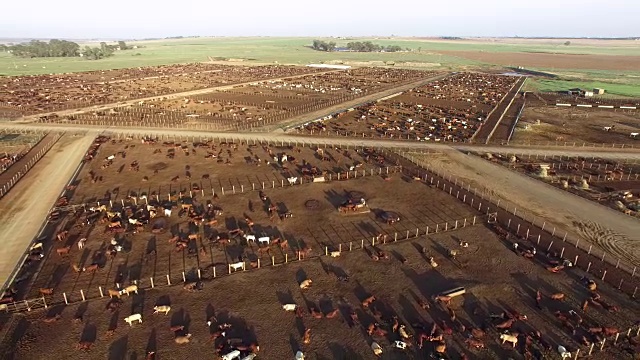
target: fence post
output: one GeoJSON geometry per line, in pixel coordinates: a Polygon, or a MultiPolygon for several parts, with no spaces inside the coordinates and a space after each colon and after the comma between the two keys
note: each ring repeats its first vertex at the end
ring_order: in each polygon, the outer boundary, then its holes
{"type": "Polygon", "coordinates": [[[201,279],[201,270],[199,267],[197,270],[198,279],[201,279]]]}
{"type": "Polygon", "coordinates": [[[553,242],[552,240],[547,249],[547,252],[550,251],[551,246],[552,248],[553,242]]]}
{"type": "Polygon", "coordinates": [[[591,263],[592,262],[589,262],[587,268],[586,272],[588,273],[590,269],[591,263]]]}
{"type": "Polygon", "coordinates": [[[84,293],[82,289],[80,289],[80,292],[82,299],[83,302],[87,300],[86,299],[84,293]]]}
{"type": "MultiPolygon", "coordinates": [[[[170,278],[169,274],[167,274],[166,277],[167,281],[167,285],[171,285],[170,278]]],[[[215,270],[215,267],[214,268],[215,270]]]]}
{"type": "Polygon", "coordinates": [[[476,216],[474,216],[473,219],[473,225],[477,224],[476,223],[476,216]]]}
{"type": "Polygon", "coordinates": [[[99,286],[99,290],[101,298],[102,297],[104,297],[103,291],[101,286],[99,286]]]}
{"type": "Polygon", "coordinates": [[[275,256],[271,256],[272,264],[272,266],[275,266],[275,256]]]}
{"type": "Polygon", "coordinates": [[[325,256],[328,256],[328,246],[325,246],[325,256]]]}
{"type": "Polygon", "coordinates": [[[349,244],[349,251],[352,251],[352,240],[349,244]]]}
{"type": "Polygon", "coordinates": [[[68,305],[68,300],[65,292],[63,292],[63,297],[66,305],[68,305]]]}
{"type": "Polygon", "coordinates": [[[604,281],[607,271],[608,270],[604,270],[603,275],[601,279],[603,281],[604,281]]]}
{"type": "Polygon", "coordinates": [[[152,288],[156,287],[154,285],[153,277],[150,277],[150,283],[152,288]]]}
{"type": "Polygon", "coordinates": [[[406,239],[410,238],[409,237],[409,230],[407,230],[406,235],[406,239]]]}

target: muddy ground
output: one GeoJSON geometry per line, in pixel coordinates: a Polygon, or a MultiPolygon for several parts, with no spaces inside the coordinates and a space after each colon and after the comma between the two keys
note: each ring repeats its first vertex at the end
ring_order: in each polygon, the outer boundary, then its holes
{"type": "MultiPolygon", "coordinates": [[[[639,309],[637,304],[598,281],[598,291],[606,301],[619,307],[621,312],[611,313],[591,306],[585,313],[578,309],[588,293],[579,280],[584,274],[576,269],[553,275],[538,263],[518,256],[482,225],[477,226],[407,242],[400,242],[380,247],[390,255],[390,259],[373,262],[366,251],[357,250],[337,258],[326,257],[233,275],[205,282],[203,292],[187,293],[179,287],[150,289],[124,299],[123,307],[113,315],[104,309],[107,299],[29,313],[22,322],[16,321],[18,332],[11,334],[17,341],[15,356],[5,355],[7,359],[42,359],[44,349],[61,357],[76,359],[142,359],[148,351],[156,351],[156,359],[180,359],[197,354],[204,358],[213,358],[214,350],[205,321],[215,313],[218,321],[233,323],[229,336],[260,344],[260,359],[289,359],[301,348],[310,359],[375,359],[369,347],[373,339],[366,334],[363,327],[374,321],[370,311],[362,308],[359,303],[371,293],[377,298],[372,307],[382,312],[382,324],[395,315],[414,333],[410,324],[420,322],[430,328],[432,321],[451,323],[445,309],[429,300],[431,308],[424,311],[417,303],[452,287],[465,286],[467,294],[453,299],[451,306],[458,318],[468,329],[486,326],[485,350],[471,350],[463,344],[463,335],[454,330],[453,335],[445,335],[449,358],[458,360],[464,351],[470,359],[523,358],[508,345],[501,345],[489,315],[512,309],[527,315],[528,320],[515,322],[512,331],[529,332],[536,329],[542,332],[544,341],[554,348],[561,344],[571,351],[579,349],[583,355],[589,347],[578,345],[565,330],[560,329],[560,321],[553,315],[554,311],[577,310],[587,326],[616,326],[623,332],[631,326],[639,309]],[[176,346],[169,326],[182,325],[192,336],[192,343],[176,346]],[[339,308],[339,315],[332,319],[313,319],[307,312],[310,305],[325,313],[339,308]],[[301,320],[282,310],[281,304],[293,302],[303,307],[305,314],[301,320]],[[142,313],[144,322],[129,327],[122,319],[132,313],[142,313]],[[151,315],[156,304],[171,304],[170,315],[151,315]],[[433,270],[419,250],[423,245],[440,266],[433,270]],[[88,352],[76,350],[75,346],[80,340],[94,342],[93,348],[88,352]],[[567,298],[563,302],[548,300],[548,294],[563,292],[567,298]],[[352,308],[357,311],[360,325],[351,324],[347,315],[352,308]],[[297,283],[306,278],[314,280],[311,288],[301,291],[297,283]],[[302,344],[302,333],[306,327],[311,329],[311,344],[302,344]],[[324,269],[330,269],[335,273],[349,276],[349,282],[338,281],[324,269]],[[534,299],[537,289],[544,294],[540,311],[536,307],[534,299]],[[458,249],[457,264],[446,256],[446,249],[458,249]],[[61,314],[59,322],[46,323],[41,319],[61,314]],[[468,249],[457,247],[461,240],[469,243],[468,249]],[[110,337],[106,330],[114,330],[110,337]]],[[[388,336],[373,338],[385,348],[382,359],[425,359],[434,349],[429,343],[421,350],[413,348],[404,352],[389,348],[389,342],[398,338],[390,331],[388,336]]],[[[630,348],[626,340],[620,340],[615,348],[608,342],[602,353],[595,349],[593,359],[632,359],[623,349],[630,348]]],[[[583,330],[577,327],[577,336],[583,336],[583,330]]],[[[548,356],[557,356],[554,349],[548,356]]]]}

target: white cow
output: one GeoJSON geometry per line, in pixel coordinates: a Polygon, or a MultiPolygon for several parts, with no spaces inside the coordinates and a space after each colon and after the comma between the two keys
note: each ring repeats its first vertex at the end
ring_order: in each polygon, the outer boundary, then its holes
{"type": "Polygon", "coordinates": [[[130,295],[130,293],[135,292],[137,295],[138,291],[138,286],[136,285],[130,285],[120,291],[120,295],[121,295],[125,294],[130,295]]]}
{"type": "Polygon", "coordinates": [[[258,355],[254,353],[251,353],[241,359],[242,360],[252,360],[258,355]]]}
{"type": "Polygon", "coordinates": [[[171,215],[172,210],[170,209],[166,209],[165,207],[164,211],[164,215],[167,217],[170,217],[171,215]]]}
{"type": "Polygon", "coordinates": [[[297,309],[297,305],[295,304],[286,304],[282,306],[283,310],[288,311],[295,311],[297,309]]]}
{"type": "Polygon", "coordinates": [[[78,242],[78,249],[83,249],[87,240],[87,238],[81,238],[78,242]]]}
{"type": "Polygon", "coordinates": [[[300,289],[306,289],[310,287],[312,283],[312,281],[311,279],[307,279],[303,281],[299,284],[300,289]]]}
{"type": "Polygon", "coordinates": [[[336,258],[334,257],[339,257],[341,255],[340,251],[332,251],[331,253],[330,251],[330,256],[336,258]]]}
{"type": "Polygon", "coordinates": [[[30,251],[38,250],[43,248],[43,243],[41,242],[39,242],[35,244],[30,247],[30,251]]]}
{"type": "Polygon", "coordinates": [[[164,312],[166,316],[169,312],[170,312],[171,308],[170,306],[154,306],[154,314],[161,313],[159,312],[164,312]]]}
{"type": "Polygon", "coordinates": [[[246,234],[242,236],[248,241],[251,241],[255,243],[256,242],[256,238],[255,235],[246,234]]]}
{"type": "Polygon", "coordinates": [[[233,360],[239,358],[241,353],[240,352],[239,350],[233,350],[231,352],[221,356],[221,360],[233,360]]]}
{"type": "Polygon", "coordinates": [[[243,262],[236,262],[238,263],[229,264],[230,268],[234,270],[235,271],[240,270],[238,269],[243,269],[244,271],[245,263],[243,262]]]}
{"type": "Polygon", "coordinates": [[[636,132],[632,132],[634,133],[630,133],[630,136],[634,138],[636,138],[640,133],[636,132]]]}
{"type": "Polygon", "coordinates": [[[269,245],[270,243],[270,239],[267,235],[266,237],[262,237],[258,238],[258,241],[261,246],[264,242],[264,244],[269,245]]]}
{"type": "Polygon", "coordinates": [[[127,317],[124,320],[131,326],[134,321],[138,321],[138,323],[142,323],[142,315],[138,313],[139,314],[134,314],[127,317]]]}
{"type": "Polygon", "coordinates": [[[298,178],[296,177],[290,177],[287,179],[290,185],[293,185],[297,183],[298,178]]]}

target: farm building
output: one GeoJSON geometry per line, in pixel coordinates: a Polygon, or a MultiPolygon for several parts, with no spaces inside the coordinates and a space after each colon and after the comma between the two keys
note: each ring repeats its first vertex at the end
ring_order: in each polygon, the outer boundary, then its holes
{"type": "Polygon", "coordinates": [[[601,95],[605,93],[605,89],[601,88],[594,88],[593,93],[597,95],[601,95]]]}
{"type": "Polygon", "coordinates": [[[566,91],[566,92],[568,95],[585,97],[591,97],[595,94],[594,93],[593,91],[589,91],[578,88],[573,88],[566,91]]]}

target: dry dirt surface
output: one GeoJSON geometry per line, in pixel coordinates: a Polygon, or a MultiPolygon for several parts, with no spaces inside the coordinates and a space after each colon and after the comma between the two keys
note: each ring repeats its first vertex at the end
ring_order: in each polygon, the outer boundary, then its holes
{"type": "MultiPolygon", "coordinates": [[[[375,359],[369,344],[375,341],[385,349],[380,359],[426,359],[433,353],[435,342],[425,341],[422,350],[416,347],[418,334],[430,331],[433,323],[453,330],[451,335],[444,334],[447,359],[460,359],[462,353],[473,359],[521,359],[522,341],[514,348],[499,341],[499,331],[494,326],[505,321],[489,316],[494,313],[498,317],[505,311],[527,316],[527,320],[515,321],[511,329],[524,335],[539,329],[548,352],[536,340],[529,348],[531,352],[557,357],[556,347],[561,344],[573,353],[578,348],[583,355],[589,348],[577,341],[584,335],[589,342],[594,340],[584,329],[599,326],[617,327],[623,333],[631,326],[639,309],[638,304],[598,281],[598,291],[609,305],[618,307],[620,311],[614,314],[597,307],[589,307],[586,312],[580,311],[580,303],[590,295],[580,278],[586,274],[574,269],[556,275],[546,270],[537,259],[529,260],[515,254],[495,235],[481,224],[456,231],[379,247],[390,256],[374,263],[366,250],[343,252],[340,258],[325,257],[203,281],[203,291],[187,292],[181,286],[150,289],[124,297],[119,310],[114,313],[105,310],[108,300],[96,300],[69,306],[56,306],[26,314],[25,318],[16,318],[8,334],[14,343],[4,342],[4,359],[42,359],[44,351],[69,359],[142,359],[150,352],[154,352],[154,359],[215,358],[215,348],[226,341],[237,344],[259,344],[258,357],[264,359],[292,359],[298,350],[302,350],[308,359],[375,359]],[[457,286],[465,286],[466,294],[452,299],[450,306],[456,316],[455,324],[444,306],[433,301],[435,295],[457,286]],[[401,338],[392,328],[394,315],[414,338],[412,347],[404,351],[391,348],[390,343],[401,338]],[[484,350],[472,349],[464,343],[472,329],[484,329],[484,350]],[[553,313],[557,311],[567,314],[569,310],[576,310],[583,321],[580,327],[570,318],[565,326],[553,313]],[[122,319],[135,312],[142,314],[143,323],[130,326],[122,319]],[[302,309],[300,318],[283,310],[282,304],[295,303],[302,309]],[[231,324],[223,337],[210,341],[211,335],[223,323],[231,324]],[[368,336],[366,329],[373,322],[389,334],[368,336]],[[310,307],[324,314],[338,310],[334,318],[315,318],[310,315],[310,307]],[[155,305],[171,305],[170,314],[152,314],[155,305]],[[192,334],[190,343],[178,345],[173,338],[186,333],[192,334]],[[304,278],[314,281],[309,289],[301,290],[299,284],[304,278]],[[76,348],[80,341],[92,343],[91,350],[85,351],[76,348]],[[371,294],[377,299],[365,308],[360,303],[371,294]],[[549,295],[562,292],[566,301],[550,300],[549,295]],[[452,261],[447,255],[447,249],[458,249],[458,256],[452,261]],[[435,269],[430,266],[427,256],[433,256],[439,266],[435,269]],[[309,343],[304,342],[304,329],[310,329],[309,343]],[[542,298],[536,307],[536,291],[540,291],[542,298]],[[349,315],[353,310],[359,322],[354,323],[349,315]],[[172,331],[172,326],[184,326],[182,330],[172,331]],[[460,248],[460,241],[468,242],[468,247],[460,248]],[[419,304],[430,304],[427,310],[419,304]],[[573,336],[570,327],[576,328],[573,336]]],[[[603,353],[594,348],[595,359],[631,359],[634,348],[624,339],[613,348],[609,337],[603,353]]]]}
{"type": "Polygon", "coordinates": [[[630,133],[640,131],[640,110],[620,110],[582,109],[575,107],[570,108],[549,106],[525,106],[522,116],[517,126],[512,139],[517,143],[522,142],[554,142],[583,143],[636,144],[640,145],[640,137],[634,138],[630,137],[630,133]],[[608,131],[605,131],[605,127],[614,127],[608,131]]]}
{"type": "MultiPolygon", "coordinates": [[[[438,190],[423,186],[394,172],[394,167],[374,153],[367,155],[360,151],[323,150],[324,155],[336,160],[320,161],[309,148],[303,148],[299,154],[286,147],[271,147],[272,152],[296,157],[298,164],[305,162],[329,172],[323,177],[334,180],[327,183],[307,183],[290,186],[286,178],[290,176],[303,177],[296,166],[287,163],[289,175],[283,176],[281,165],[263,165],[240,163],[228,165],[204,158],[205,154],[199,150],[197,155],[177,154],[173,160],[156,153],[159,159],[141,164],[139,172],[128,168],[135,159],[153,158],[154,146],[138,145],[134,148],[127,142],[102,145],[95,161],[86,164],[78,177],[79,183],[70,199],[72,204],[87,203],[87,208],[112,201],[116,212],[124,204],[136,209],[131,193],[138,198],[138,208],[147,209],[141,195],[145,193],[150,204],[157,204],[155,194],[165,205],[171,192],[174,209],[167,217],[158,205],[160,214],[140,231],[125,223],[126,232],[113,234],[106,231],[108,223],[93,216],[89,226],[83,226],[90,213],[71,215],[57,225],[70,231],[64,242],[52,241],[52,248],[58,249],[66,245],[71,246],[70,255],[62,257],[52,250],[35,280],[30,297],[38,296],[38,289],[54,287],[58,293],[67,292],[69,298],[77,299],[81,288],[88,297],[99,297],[98,285],[107,289],[125,281],[137,280],[147,284],[152,276],[158,284],[165,283],[168,274],[176,281],[182,280],[181,274],[191,277],[200,269],[204,272],[222,274],[228,271],[227,264],[243,260],[256,265],[259,258],[263,264],[270,264],[273,256],[276,263],[296,258],[296,250],[309,247],[317,253],[330,249],[361,244],[361,240],[385,234],[388,240],[415,235],[416,229],[423,233],[429,228],[431,232],[472,222],[473,215],[479,215],[438,190]],[[222,211],[212,223],[197,227],[178,209],[191,201],[190,194],[194,197],[194,207],[208,208],[207,203],[222,211]],[[365,198],[369,206],[366,213],[339,214],[337,207],[351,197],[356,199],[365,198]],[[246,234],[287,240],[288,247],[274,245],[270,247],[232,235],[239,228],[246,234]],[[101,169],[103,157],[126,148],[126,159],[117,159],[107,169],[101,169]],[[380,220],[382,211],[393,211],[401,217],[400,223],[388,224],[380,220]],[[110,244],[112,237],[123,246],[122,252],[111,258],[105,258],[105,249],[114,248],[110,244]],[[171,182],[170,178],[177,174],[181,176],[188,171],[194,180],[189,182],[171,182]],[[74,264],[81,268],[98,265],[97,272],[79,274],[71,268],[74,264]],[[174,235],[186,239],[193,234],[185,249],[178,248],[174,235]],[[351,171],[347,181],[346,172],[355,161],[364,164],[351,171]],[[82,250],[78,250],[76,244],[81,237],[87,239],[82,250]],[[267,209],[270,204],[275,205],[278,215],[272,216],[267,209]],[[103,182],[91,183],[92,178],[103,177],[103,182]],[[225,245],[217,238],[232,239],[225,245]],[[152,233],[152,228],[163,228],[162,232],[152,233]],[[145,176],[150,179],[145,184],[139,181],[145,176]],[[184,199],[176,202],[182,192],[184,199]],[[267,199],[260,199],[261,191],[267,199]],[[342,180],[336,181],[339,172],[342,180]],[[231,193],[234,185],[236,194],[231,193]],[[343,155],[349,153],[350,159],[343,155]]],[[[260,147],[252,148],[253,156],[265,157],[268,153],[260,147]]],[[[247,151],[243,148],[233,153],[236,159],[247,151]]]]}
{"type": "Polygon", "coordinates": [[[440,171],[449,173],[479,189],[487,189],[488,193],[507,201],[523,212],[527,213],[526,218],[531,219],[535,214],[537,218],[536,223],[547,221],[557,227],[557,234],[569,233],[569,237],[579,238],[609,252],[615,257],[625,259],[634,265],[640,262],[640,256],[636,245],[640,239],[637,219],[556,188],[525,175],[514,172],[502,166],[479,159],[473,155],[466,155],[460,152],[452,151],[440,156],[423,156],[424,161],[440,171]]]}
{"type": "Polygon", "coordinates": [[[64,135],[47,153],[14,187],[0,202],[0,231],[3,235],[4,241],[2,256],[0,260],[0,279],[7,279],[13,271],[17,262],[28,249],[30,243],[37,234],[50,208],[57,198],[60,192],[75,171],[86,150],[93,140],[93,136],[80,136],[64,135]]]}
{"type": "Polygon", "coordinates": [[[514,53],[501,52],[497,53],[477,51],[437,51],[442,54],[460,57],[472,60],[508,66],[515,66],[562,69],[588,69],[611,70],[637,70],[640,62],[640,56],[619,56],[597,55],[583,55],[561,54],[513,52],[514,53]]]}

